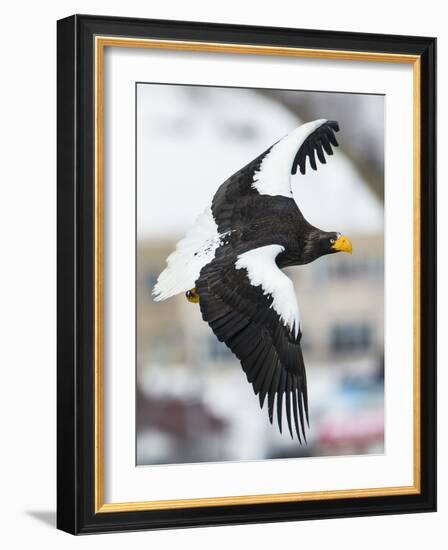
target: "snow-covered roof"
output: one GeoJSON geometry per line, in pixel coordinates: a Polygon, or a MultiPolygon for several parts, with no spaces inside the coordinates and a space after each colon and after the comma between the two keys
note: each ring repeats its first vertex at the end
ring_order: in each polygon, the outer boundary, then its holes
{"type": "MultiPolygon", "coordinates": [[[[224,180],[302,122],[278,102],[256,93],[252,90],[142,84],[138,88],[138,239],[178,238],[210,202],[216,190],[224,180]]],[[[343,146],[335,150],[334,156],[329,158],[326,165],[319,165],[317,173],[307,168],[307,174],[292,176],[294,195],[305,217],[313,224],[323,229],[351,233],[377,233],[383,230],[383,209],[381,203],[370,190],[343,151],[344,132],[351,130],[342,128],[337,138],[343,146]]],[[[325,112],[321,118],[329,118],[325,112]]]]}

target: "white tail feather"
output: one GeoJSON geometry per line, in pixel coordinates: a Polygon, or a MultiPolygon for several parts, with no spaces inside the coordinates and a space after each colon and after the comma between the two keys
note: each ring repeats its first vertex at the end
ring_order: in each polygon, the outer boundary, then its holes
{"type": "Polygon", "coordinates": [[[210,207],[208,207],[197,219],[195,223],[187,232],[184,238],[177,243],[175,251],[170,254],[167,259],[167,267],[159,276],[153,291],[154,301],[161,301],[180,293],[185,292],[193,288],[202,268],[214,258],[215,252],[225,235],[220,235],[210,207]]]}

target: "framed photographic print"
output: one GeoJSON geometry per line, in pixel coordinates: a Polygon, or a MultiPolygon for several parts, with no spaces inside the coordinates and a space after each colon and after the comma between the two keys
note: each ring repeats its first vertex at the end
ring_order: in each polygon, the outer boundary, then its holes
{"type": "Polygon", "coordinates": [[[432,511],[436,510],[436,408],[435,66],[436,40],[431,38],[74,15],[58,22],[58,527],[72,534],[432,511]]]}

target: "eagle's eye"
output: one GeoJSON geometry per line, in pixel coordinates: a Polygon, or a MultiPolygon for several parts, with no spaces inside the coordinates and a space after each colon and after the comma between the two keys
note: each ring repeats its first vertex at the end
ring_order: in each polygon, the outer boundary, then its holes
{"type": "Polygon", "coordinates": [[[336,242],[335,239],[330,239],[330,243],[333,244],[336,242]]]}

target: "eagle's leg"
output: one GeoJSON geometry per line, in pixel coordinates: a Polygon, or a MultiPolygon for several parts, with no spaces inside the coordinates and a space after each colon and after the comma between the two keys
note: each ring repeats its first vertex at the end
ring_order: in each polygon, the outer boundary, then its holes
{"type": "Polygon", "coordinates": [[[199,303],[199,296],[196,292],[196,289],[194,288],[186,292],[186,296],[187,300],[191,303],[195,303],[195,304],[199,303]]]}

